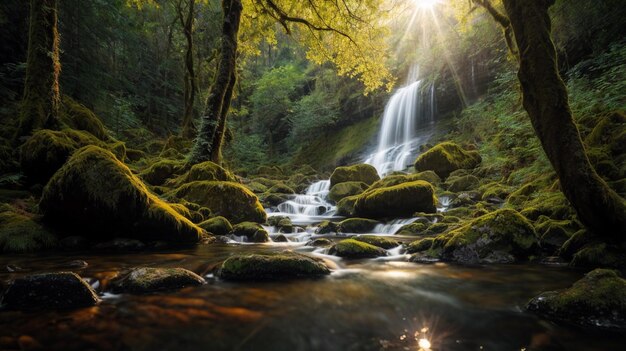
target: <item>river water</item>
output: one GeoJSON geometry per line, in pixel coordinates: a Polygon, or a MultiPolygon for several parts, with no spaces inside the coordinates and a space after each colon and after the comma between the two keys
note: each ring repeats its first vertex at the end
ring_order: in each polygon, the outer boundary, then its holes
{"type": "MultiPolygon", "coordinates": [[[[529,299],[542,291],[567,287],[581,277],[583,273],[560,267],[534,265],[468,266],[441,264],[430,265],[384,260],[332,261],[333,273],[326,278],[294,281],[239,283],[224,282],[213,278],[213,268],[234,253],[284,250],[287,246],[276,244],[220,244],[179,251],[127,254],[104,254],[82,253],[51,255],[0,256],[0,266],[19,266],[25,271],[18,273],[1,272],[0,278],[5,281],[20,274],[64,270],[71,270],[90,280],[101,293],[116,273],[136,266],[185,267],[207,278],[208,285],[173,292],[148,295],[104,295],[99,306],[68,311],[38,312],[0,311],[0,349],[8,349],[19,340],[26,346],[37,343],[50,350],[383,350],[419,350],[417,339],[428,339],[432,350],[620,350],[626,341],[626,336],[596,333],[571,327],[557,326],[525,312],[524,305],[529,299]],[[71,260],[84,260],[90,264],[84,269],[67,268],[71,260]]],[[[292,249],[308,251],[307,247],[291,245],[292,249]]]]}

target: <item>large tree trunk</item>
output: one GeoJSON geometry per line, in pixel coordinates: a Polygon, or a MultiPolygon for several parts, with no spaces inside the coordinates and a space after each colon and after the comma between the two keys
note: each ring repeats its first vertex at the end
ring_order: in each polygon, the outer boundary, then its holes
{"type": "Polygon", "coordinates": [[[185,65],[186,69],[185,78],[185,86],[184,97],[185,103],[183,120],[182,133],[182,137],[189,139],[193,138],[195,133],[195,127],[193,121],[193,114],[196,91],[197,87],[196,82],[193,54],[193,25],[195,0],[189,0],[188,9],[188,13],[186,18],[183,22],[183,13],[179,14],[183,27],[183,31],[187,42],[187,46],[185,58],[185,65]]]}
{"type": "Polygon", "coordinates": [[[588,159],[578,130],[573,120],[569,105],[566,87],[558,72],[556,51],[550,36],[551,24],[548,9],[555,0],[504,0],[504,5],[512,26],[520,58],[520,66],[518,74],[523,96],[523,105],[530,117],[533,126],[549,159],[555,170],[560,181],[562,191],[575,209],[580,220],[597,234],[603,236],[609,240],[623,242],[626,237],[626,201],[609,188],[607,184],[598,176],[588,159]]]}
{"type": "Polygon", "coordinates": [[[220,117],[217,129],[216,130],[212,144],[213,146],[211,154],[211,161],[220,165],[222,161],[222,151],[221,153],[225,133],[226,129],[226,119],[231,103],[233,95],[234,87],[236,83],[236,75],[233,73],[227,89],[220,114],[220,117]]]}
{"type": "Polygon", "coordinates": [[[241,0],[222,0],[223,17],[221,51],[220,59],[215,80],[207,100],[206,110],[201,120],[201,125],[189,158],[191,165],[213,159],[213,155],[218,154],[223,138],[219,128],[224,128],[226,114],[223,108],[228,108],[232,95],[231,81],[234,83],[236,73],[237,39],[242,9],[241,0]]]}
{"type": "Polygon", "coordinates": [[[30,21],[26,76],[19,125],[14,141],[19,142],[22,138],[31,134],[34,129],[55,127],[58,122],[58,111],[60,102],[59,81],[60,66],[59,57],[59,36],[57,26],[57,0],[30,0],[30,21]]]}

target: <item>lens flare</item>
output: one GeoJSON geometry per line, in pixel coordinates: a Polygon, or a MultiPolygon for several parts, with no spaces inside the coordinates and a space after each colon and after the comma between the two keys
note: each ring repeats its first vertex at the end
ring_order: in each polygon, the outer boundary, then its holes
{"type": "Polygon", "coordinates": [[[420,348],[420,350],[426,351],[430,350],[431,345],[430,341],[424,338],[420,339],[419,338],[418,345],[420,348]]]}
{"type": "Polygon", "coordinates": [[[431,9],[441,1],[439,0],[413,0],[419,8],[426,9],[431,9]]]}

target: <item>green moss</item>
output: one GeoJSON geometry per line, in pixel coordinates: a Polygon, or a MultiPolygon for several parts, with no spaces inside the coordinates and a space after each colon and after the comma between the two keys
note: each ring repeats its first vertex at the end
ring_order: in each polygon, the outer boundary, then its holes
{"type": "Polygon", "coordinates": [[[187,173],[183,174],[179,178],[172,182],[172,185],[177,187],[186,183],[197,181],[212,181],[233,182],[237,182],[236,177],[230,172],[218,165],[210,161],[206,161],[192,166],[187,173]]]}
{"type": "Polygon", "coordinates": [[[380,179],[376,170],[373,166],[366,164],[355,164],[357,165],[338,167],[336,168],[331,175],[330,180],[331,188],[340,183],[347,182],[362,182],[368,185],[370,185],[380,179]]]}
{"type": "Polygon", "coordinates": [[[61,122],[72,129],[85,131],[89,133],[102,141],[107,141],[110,139],[101,120],[88,108],[72,99],[68,96],[62,96],[62,103],[59,115],[61,122]]]}
{"type": "Polygon", "coordinates": [[[336,223],[326,220],[325,220],[320,223],[319,224],[316,230],[316,234],[322,234],[335,233],[339,232],[339,225],[336,223]]]}
{"type": "Polygon", "coordinates": [[[196,242],[203,231],[178,213],[169,205],[148,191],[145,185],[121,162],[110,152],[96,146],[88,146],[76,151],[60,170],[52,178],[44,189],[39,205],[46,221],[67,231],[84,236],[102,237],[109,238],[117,236],[184,242],[196,242]]]}
{"type": "Polygon", "coordinates": [[[355,212],[360,215],[370,218],[395,217],[409,217],[414,213],[419,211],[428,212],[436,212],[436,199],[434,195],[434,190],[431,184],[424,181],[414,181],[393,186],[369,190],[360,195],[355,205],[355,212]]]}
{"type": "Polygon", "coordinates": [[[347,239],[341,241],[330,248],[329,254],[334,255],[341,257],[348,258],[370,258],[382,256],[386,256],[387,252],[383,249],[379,247],[363,242],[358,241],[353,239],[347,239]]]}
{"type": "Polygon", "coordinates": [[[413,253],[422,252],[431,249],[432,246],[435,239],[430,237],[428,238],[422,238],[412,242],[406,246],[406,249],[407,253],[413,253]]]}
{"type": "Polygon", "coordinates": [[[362,218],[349,218],[338,223],[338,231],[345,233],[364,233],[371,232],[380,222],[374,220],[362,218]]]}
{"type": "Polygon", "coordinates": [[[481,195],[482,200],[486,200],[492,198],[496,198],[504,200],[510,195],[511,189],[507,186],[498,182],[492,182],[482,186],[478,189],[482,196],[481,195]]]}
{"type": "Polygon", "coordinates": [[[450,238],[444,245],[444,255],[449,259],[466,262],[484,259],[495,252],[501,252],[511,254],[517,259],[527,259],[538,249],[538,243],[534,227],[529,221],[516,211],[509,209],[501,209],[475,219],[463,226],[450,232],[450,238]]]}
{"type": "Polygon", "coordinates": [[[472,175],[463,175],[465,176],[455,177],[450,176],[446,181],[447,189],[452,192],[456,192],[465,191],[477,188],[480,182],[478,178],[472,175]]]}
{"type": "Polygon", "coordinates": [[[253,242],[260,243],[270,241],[268,232],[263,228],[260,224],[252,222],[241,222],[241,223],[234,225],[231,234],[242,237],[246,237],[248,241],[253,242]]]}
{"type": "Polygon", "coordinates": [[[244,185],[246,186],[246,187],[256,194],[258,194],[266,192],[268,189],[268,187],[260,183],[254,181],[244,185]]]}
{"type": "Polygon", "coordinates": [[[583,278],[576,282],[569,288],[562,291],[543,293],[530,301],[527,307],[529,310],[551,319],[576,324],[587,327],[611,328],[626,329],[626,281],[619,276],[616,271],[604,269],[596,269],[586,274],[583,278]]]}
{"type": "Polygon", "coordinates": [[[284,174],[283,170],[279,167],[274,165],[275,166],[259,166],[256,171],[255,174],[262,176],[268,176],[273,178],[282,177],[284,174]]]}
{"type": "Polygon", "coordinates": [[[145,169],[139,174],[141,178],[150,184],[159,186],[164,184],[168,179],[172,178],[175,174],[179,172],[184,168],[184,164],[180,161],[171,160],[167,159],[162,159],[152,164],[146,169],[145,169]]]}
{"type": "Polygon", "coordinates": [[[229,221],[225,217],[217,216],[204,221],[198,224],[199,227],[214,235],[226,235],[233,231],[233,227],[229,221]]]}
{"type": "Polygon", "coordinates": [[[216,215],[223,216],[232,222],[237,223],[245,221],[251,221],[260,223],[264,223],[266,219],[266,214],[257,197],[249,190],[240,184],[232,182],[208,181],[195,181],[183,185],[167,195],[170,197],[182,198],[208,208],[216,215]]]}
{"type": "Polygon", "coordinates": [[[278,183],[274,185],[267,191],[270,193],[290,194],[295,194],[295,191],[291,188],[283,183],[278,183]]]}
{"type": "Polygon", "coordinates": [[[427,229],[427,224],[420,222],[415,222],[413,223],[407,224],[401,227],[395,234],[398,235],[404,235],[413,236],[417,235],[426,234],[423,232],[427,229]]]}
{"type": "Polygon", "coordinates": [[[43,227],[43,226],[34,220],[33,216],[19,211],[7,204],[0,204],[0,252],[28,252],[39,251],[56,247],[57,243],[57,238],[43,227]]]}
{"type": "Polygon", "coordinates": [[[420,155],[416,160],[414,166],[417,171],[425,171],[432,170],[442,178],[446,178],[451,172],[459,169],[474,168],[481,162],[481,158],[477,151],[468,151],[464,150],[458,145],[451,142],[444,142],[437,145],[420,155]]]}
{"type": "Polygon", "coordinates": [[[385,249],[390,249],[396,247],[401,244],[395,240],[391,239],[387,237],[371,235],[362,235],[357,237],[352,238],[352,239],[385,249]]]}
{"type": "Polygon", "coordinates": [[[337,204],[337,215],[342,216],[354,216],[355,214],[355,206],[359,196],[357,195],[353,196],[348,196],[341,199],[337,204]]]}
{"type": "Polygon", "coordinates": [[[328,196],[329,199],[335,202],[337,202],[346,197],[350,196],[359,195],[368,188],[368,185],[362,182],[351,182],[344,182],[334,185],[331,189],[328,196]]]}
{"type": "Polygon", "coordinates": [[[317,277],[330,274],[330,271],[323,261],[312,257],[297,253],[289,252],[274,254],[263,254],[241,255],[232,256],[223,262],[218,272],[219,277],[226,280],[272,280],[289,279],[307,277],[317,277]]]}
{"type": "Polygon", "coordinates": [[[384,178],[377,181],[372,184],[368,189],[373,189],[385,187],[388,187],[418,180],[422,180],[428,182],[432,184],[439,184],[442,180],[432,171],[427,171],[413,174],[396,174],[392,173],[384,178]]]}
{"type": "Polygon", "coordinates": [[[142,294],[179,289],[191,286],[199,286],[206,283],[204,279],[191,271],[181,268],[165,268],[143,267],[134,269],[127,274],[111,282],[111,290],[115,293],[129,293],[142,294]]]}
{"type": "Polygon", "coordinates": [[[256,182],[261,184],[269,188],[270,188],[275,185],[283,183],[280,180],[270,179],[263,177],[260,177],[252,179],[253,182],[256,182]]]}
{"type": "Polygon", "coordinates": [[[585,246],[574,254],[570,265],[574,267],[589,267],[596,268],[594,267],[613,268],[622,268],[626,267],[626,255],[605,243],[592,243],[585,246]]]}

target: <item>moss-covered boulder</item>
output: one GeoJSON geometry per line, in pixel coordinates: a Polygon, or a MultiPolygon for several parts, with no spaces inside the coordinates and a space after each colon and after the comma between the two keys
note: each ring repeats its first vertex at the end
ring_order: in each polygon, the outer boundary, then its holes
{"type": "Polygon", "coordinates": [[[152,240],[164,240],[172,242],[197,242],[202,230],[187,219],[179,214],[168,204],[149,192],[145,185],[121,162],[111,152],[95,146],[87,146],[75,152],[67,162],[51,179],[44,189],[39,207],[46,221],[68,233],[74,233],[95,238],[127,237],[152,240]]]}
{"type": "Polygon", "coordinates": [[[342,221],[338,223],[338,231],[345,233],[365,233],[372,232],[376,226],[381,223],[373,219],[359,218],[350,218],[342,221]]]}
{"type": "Polygon", "coordinates": [[[316,234],[324,234],[335,233],[339,232],[339,224],[326,220],[325,220],[320,223],[319,224],[315,231],[316,234]]]}
{"type": "Polygon", "coordinates": [[[432,148],[420,155],[415,161],[414,166],[417,171],[424,171],[433,170],[440,178],[446,178],[452,172],[459,169],[470,169],[476,167],[481,161],[480,155],[475,151],[466,151],[457,144],[450,142],[445,142],[436,145],[432,148]]]}
{"type": "Polygon", "coordinates": [[[283,170],[280,167],[273,165],[274,166],[264,165],[258,167],[255,173],[258,175],[271,177],[273,178],[282,177],[284,174],[283,170]]]}
{"type": "Polygon", "coordinates": [[[435,239],[431,237],[426,237],[428,238],[422,238],[414,241],[406,245],[406,252],[409,253],[413,253],[422,252],[430,249],[432,246],[435,239]]]}
{"type": "Polygon", "coordinates": [[[324,247],[332,245],[333,243],[330,239],[324,238],[316,238],[314,239],[309,241],[304,245],[308,246],[319,247],[324,247]]]}
{"type": "Polygon", "coordinates": [[[242,185],[234,182],[212,181],[194,181],[181,186],[167,196],[185,199],[198,204],[211,210],[214,215],[226,217],[231,223],[237,223],[247,221],[262,223],[266,221],[266,214],[256,195],[242,185]]]}
{"type": "Polygon", "coordinates": [[[146,169],[139,174],[142,179],[148,183],[152,185],[159,186],[164,184],[167,180],[171,178],[177,173],[181,171],[184,167],[184,163],[181,161],[166,159],[162,159],[152,164],[146,169]]]}
{"type": "Polygon", "coordinates": [[[160,291],[170,291],[192,286],[199,286],[206,283],[204,279],[191,271],[181,268],[161,268],[143,267],[133,269],[128,273],[112,281],[110,288],[115,293],[126,293],[139,294],[152,293],[160,291]]]}
{"type": "Polygon", "coordinates": [[[349,182],[345,182],[334,185],[330,190],[328,197],[331,201],[337,202],[346,197],[351,196],[358,195],[365,191],[368,187],[367,183],[360,182],[355,182],[351,181],[349,182]]]}
{"type": "Polygon", "coordinates": [[[214,235],[226,235],[232,232],[233,228],[230,222],[225,217],[221,216],[217,216],[212,218],[211,218],[202,222],[198,224],[199,227],[210,233],[214,235]]]}
{"type": "Polygon", "coordinates": [[[218,276],[223,279],[227,280],[244,281],[248,280],[253,281],[290,279],[301,278],[319,277],[330,274],[330,270],[322,260],[302,254],[291,252],[282,252],[284,253],[266,254],[236,255],[231,257],[223,262],[218,271],[218,276]]]}
{"type": "Polygon", "coordinates": [[[593,242],[584,246],[574,254],[570,263],[570,266],[574,267],[597,268],[595,267],[610,268],[614,268],[624,270],[626,267],[626,254],[624,250],[609,244],[602,242],[593,242]]]}
{"type": "Polygon", "coordinates": [[[388,187],[401,184],[418,180],[422,180],[428,182],[432,184],[437,184],[441,182],[441,179],[432,171],[427,171],[413,174],[397,174],[393,173],[373,183],[367,190],[377,189],[376,188],[388,187]]]}
{"type": "Polygon", "coordinates": [[[390,249],[399,246],[400,244],[399,242],[388,237],[383,236],[367,235],[363,235],[352,238],[354,240],[372,245],[378,247],[385,249],[390,249]]]}
{"type": "Polygon", "coordinates": [[[551,320],[585,327],[611,329],[626,330],[626,280],[620,277],[616,271],[604,269],[597,269],[588,273],[580,280],[574,283],[570,288],[560,291],[545,292],[534,298],[527,305],[528,310],[551,320]]]}
{"type": "Polygon", "coordinates": [[[370,185],[376,181],[380,179],[380,178],[376,170],[373,166],[366,164],[357,164],[357,165],[338,167],[333,171],[330,178],[331,188],[340,183],[347,182],[362,182],[370,185]]]}
{"type": "Polygon", "coordinates": [[[247,188],[256,194],[261,194],[267,192],[268,189],[270,189],[266,186],[260,183],[253,181],[246,184],[245,185],[247,188]]]}
{"type": "Polygon", "coordinates": [[[181,179],[178,180],[178,184],[187,183],[197,181],[214,181],[237,182],[236,177],[229,171],[214,163],[210,161],[206,161],[192,166],[187,173],[181,176],[181,179]]]}
{"type": "Polygon", "coordinates": [[[452,192],[459,192],[477,188],[479,186],[480,180],[476,177],[472,175],[464,175],[466,176],[456,177],[452,179],[451,177],[447,180],[446,185],[447,183],[447,189],[452,192]]]}
{"type": "Polygon", "coordinates": [[[339,201],[338,201],[337,205],[337,209],[336,211],[337,215],[350,217],[355,215],[355,206],[359,196],[355,195],[356,196],[351,196],[345,197],[339,201]]]}
{"type": "Polygon", "coordinates": [[[41,224],[37,222],[35,216],[18,210],[11,206],[6,204],[0,204],[0,252],[30,252],[48,249],[56,247],[58,242],[57,237],[44,228],[41,224]]]}
{"type": "Polygon", "coordinates": [[[494,262],[506,262],[518,260],[526,260],[537,252],[538,242],[535,230],[531,223],[518,212],[511,209],[502,209],[477,218],[465,225],[448,233],[449,237],[444,246],[443,257],[445,259],[463,263],[494,262]]]}
{"type": "Polygon", "coordinates": [[[369,190],[360,195],[355,205],[355,210],[356,214],[369,218],[398,217],[408,217],[417,212],[436,212],[436,200],[433,187],[430,183],[423,181],[415,181],[388,187],[380,188],[369,190]]]}
{"type": "Polygon", "coordinates": [[[110,139],[103,124],[93,111],[81,104],[77,102],[68,96],[63,96],[59,115],[61,122],[72,129],[85,131],[103,141],[107,141],[110,139]]]}
{"type": "Polygon", "coordinates": [[[269,234],[260,224],[252,222],[242,222],[234,226],[230,234],[240,237],[245,237],[246,241],[250,242],[261,243],[270,241],[269,234]]]}
{"type": "Polygon", "coordinates": [[[341,241],[334,245],[329,249],[329,254],[334,255],[345,258],[357,259],[362,258],[373,258],[387,255],[387,251],[382,248],[360,241],[353,239],[347,239],[341,241]]]}
{"type": "Polygon", "coordinates": [[[11,282],[2,299],[2,305],[6,308],[11,309],[28,310],[51,309],[68,309],[86,307],[95,305],[99,302],[99,298],[91,286],[84,281],[81,277],[74,273],[68,272],[58,272],[56,273],[49,273],[29,275],[15,279],[11,282]]]}
{"type": "Polygon", "coordinates": [[[407,224],[402,226],[395,234],[400,235],[414,236],[424,234],[427,228],[428,228],[428,224],[421,222],[415,222],[413,223],[407,224]]]}
{"type": "Polygon", "coordinates": [[[295,194],[295,192],[293,189],[281,182],[274,184],[268,191],[269,193],[288,194],[295,194]]]}

